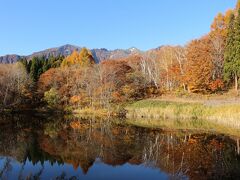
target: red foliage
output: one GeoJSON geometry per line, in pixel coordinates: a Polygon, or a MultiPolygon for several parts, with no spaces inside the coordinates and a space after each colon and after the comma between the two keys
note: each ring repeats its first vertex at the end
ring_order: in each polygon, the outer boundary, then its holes
{"type": "Polygon", "coordinates": [[[224,84],[222,80],[220,79],[218,79],[210,83],[209,87],[211,90],[211,91],[215,92],[223,89],[224,88],[224,84]]]}

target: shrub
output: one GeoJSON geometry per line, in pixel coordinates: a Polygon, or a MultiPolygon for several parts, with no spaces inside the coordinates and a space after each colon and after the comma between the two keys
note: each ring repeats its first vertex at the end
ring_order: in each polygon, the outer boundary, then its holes
{"type": "Polygon", "coordinates": [[[51,88],[50,90],[45,92],[44,95],[44,99],[48,104],[50,107],[56,107],[59,103],[60,99],[57,91],[55,88],[51,88]]]}

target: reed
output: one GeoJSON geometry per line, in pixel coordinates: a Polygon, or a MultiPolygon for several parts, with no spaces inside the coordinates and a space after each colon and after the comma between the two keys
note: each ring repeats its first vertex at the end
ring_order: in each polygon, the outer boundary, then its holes
{"type": "Polygon", "coordinates": [[[224,104],[216,106],[208,106],[200,103],[174,102],[167,101],[149,100],[141,100],[143,101],[136,102],[126,107],[127,111],[127,119],[160,119],[189,120],[193,120],[202,119],[210,121],[215,123],[232,127],[240,129],[240,104],[224,105],[224,104]]]}
{"type": "Polygon", "coordinates": [[[73,110],[73,114],[76,116],[85,117],[97,117],[101,118],[103,117],[107,117],[109,116],[109,112],[105,109],[97,109],[87,108],[83,108],[85,109],[81,109],[73,110]]]}

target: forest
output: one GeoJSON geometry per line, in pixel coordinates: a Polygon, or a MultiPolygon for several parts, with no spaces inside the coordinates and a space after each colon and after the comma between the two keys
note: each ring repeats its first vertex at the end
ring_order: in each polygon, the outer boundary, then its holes
{"type": "Polygon", "coordinates": [[[88,109],[95,110],[103,109],[110,114],[113,109],[124,107],[125,103],[134,102],[143,99],[158,97],[164,94],[169,93],[181,95],[192,93],[201,94],[221,94],[229,91],[233,91],[238,95],[239,82],[240,76],[240,0],[234,9],[227,10],[224,14],[220,13],[216,16],[212,23],[210,32],[198,39],[193,40],[184,46],[165,46],[136,55],[114,60],[105,60],[97,64],[88,48],[82,48],[80,52],[75,51],[70,55],[66,57],[61,56],[57,57],[33,57],[30,61],[26,59],[21,59],[17,64],[0,64],[0,101],[1,109],[20,109],[24,108],[46,106],[53,109],[76,110],[88,109]]]}
{"type": "Polygon", "coordinates": [[[204,1],[154,0],[150,1],[126,0],[51,1],[47,0],[35,1],[13,1],[1,1],[0,20],[2,24],[0,38],[0,179],[39,180],[53,179],[60,180],[95,179],[99,180],[170,179],[240,179],[240,0],[204,1]]]}

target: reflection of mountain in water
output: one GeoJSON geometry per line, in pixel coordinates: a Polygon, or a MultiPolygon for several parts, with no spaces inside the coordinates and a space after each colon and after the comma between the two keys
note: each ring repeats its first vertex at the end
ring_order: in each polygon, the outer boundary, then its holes
{"type": "Polygon", "coordinates": [[[21,127],[14,121],[9,125],[1,126],[0,137],[0,152],[1,156],[10,156],[16,159],[23,164],[28,159],[34,164],[41,162],[42,164],[46,161],[61,164],[66,163],[71,164],[76,169],[80,166],[85,175],[94,163],[96,159],[100,158],[102,162],[111,166],[122,165],[126,163],[135,165],[144,164],[149,167],[156,168],[167,173],[172,177],[189,177],[192,179],[199,179],[199,177],[214,178],[223,178],[240,177],[240,172],[238,171],[240,167],[240,157],[237,153],[237,141],[228,137],[219,135],[199,134],[192,134],[185,132],[162,132],[158,130],[130,127],[122,125],[113,125],[112,123],[100,122],[96,123],[91,120],[74,121],[71,123],[59,123],[56,119],[54,122],[50,122],[43,124],[40,123],[30,126],[34,128],[29,128],[29,123],[21,123],[21,127]]]}

